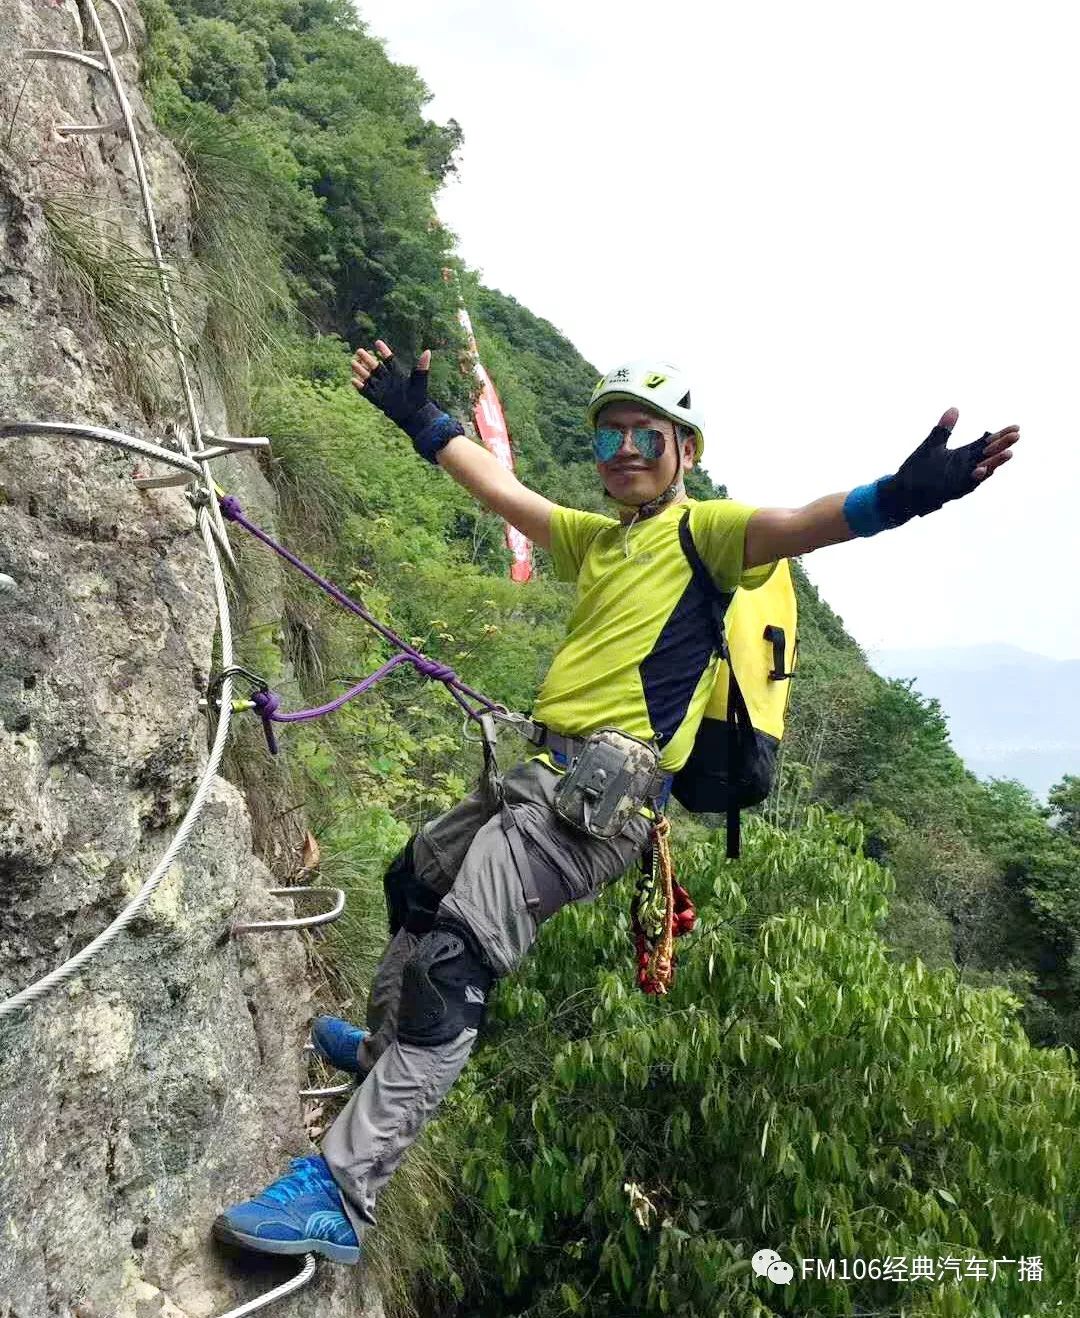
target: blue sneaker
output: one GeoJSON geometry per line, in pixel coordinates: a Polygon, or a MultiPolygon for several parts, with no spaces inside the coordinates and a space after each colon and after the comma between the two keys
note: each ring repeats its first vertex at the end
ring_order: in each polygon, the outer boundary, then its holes
{"type": "Polygon", "coordinates": [[[311,1024],[311,1037],[317,1053],[339,1070],[357,1075],[359,1069],[357,1055],[360,1044],[367,1034],[364,1029],[354,1026],[342,1019],[320,1014],[311,1024]]]}
{"type": "Polygon", "coordinates": [[[282,1255],[293,1255],[314,1252],[339,1263],[356,1264],[360,1258],[360,1248],[356,1234],[343,1208],[340,1191],[321,1155],[291,1159],[292,1171],[274,1182],[255,1198],[226,1209],[213,1223],[213,1233],[220,1240],[260,1252],[282,1255]]]}

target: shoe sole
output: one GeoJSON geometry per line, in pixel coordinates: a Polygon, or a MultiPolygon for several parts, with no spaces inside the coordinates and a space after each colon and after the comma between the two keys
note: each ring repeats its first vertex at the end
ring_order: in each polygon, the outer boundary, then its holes
{"type": "Polygon", "coordinates": [[[254,1252],[284,1256],[316,1253],[333,1261],[348,1265],[356,1265],[360,1262],[361,1251],[359,1246],[340,1245],[321,1239],[306,1239],[290,1241],[275,1240],[250,1236],[237,1231],[222,1214],[214,1221],[212,1231],[214,1236],[225,1243],[237,1245],[254,1252]]]}

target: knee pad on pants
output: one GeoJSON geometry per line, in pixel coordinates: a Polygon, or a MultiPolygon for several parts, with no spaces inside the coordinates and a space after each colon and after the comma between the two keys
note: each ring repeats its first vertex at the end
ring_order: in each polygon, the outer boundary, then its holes
{"type": "Polygon", "coordinates": [[[390,864],[384,875],[384,887],[391,938],[403,927],[421,938],[432,929],[441,899],[438,893],[416,875],[413,854],[414,834],[403,849],[390,864]]]}
{"type": "Polygon", "coordinates": [[[481,957],[473,936],[461,926],[440,921],[421,941],[404,966],[397,1037],[402,1041],[423,1046],[431,1046],[451,1041],[467,1027],[478,1028],[482,1021],[494,974],[481,957]]]}

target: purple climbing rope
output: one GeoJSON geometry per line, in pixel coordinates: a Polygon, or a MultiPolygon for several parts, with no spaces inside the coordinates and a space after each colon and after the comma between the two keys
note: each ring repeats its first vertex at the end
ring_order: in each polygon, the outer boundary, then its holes
{"type": "Polygon", "coordinates": [[[218,497],[222,517],[242,527],[299,570],[343,607],[357,615],[396,648],[398,653],[378,669],[335,700],[315,708],[287,713],[279,712],[281,696],[267,689],[256,690],[252,696],[252,703],[261,717],[269,751],[276,755],[278,747],[273,731],[273,723],[305,722],[336,710],[352,699],[368,690],[402,664],[409,663],[423,676],[443,683],[450,694],[471,718],[479,719],[482,713],[506,713],[505,707],[496,703],[461,681],[452,668],[422,654],[329,581],[316,572],[245,517],[238,499],[231,495],[218,497]]]}

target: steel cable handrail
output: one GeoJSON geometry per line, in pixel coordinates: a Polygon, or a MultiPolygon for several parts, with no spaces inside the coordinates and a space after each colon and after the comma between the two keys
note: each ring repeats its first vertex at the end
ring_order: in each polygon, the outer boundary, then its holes
{"type": "MultiPolygon", "coordinates": [[[[226,676],[222,689],[224,702],[213,746],[206,766],[187,811],[163,857],[134,897],[106,929],[76,954],[42,978],[0,1003],[0,1019],[45,996],[70,978],[126,928],[148,901],[186,842],[205,805],[226,745],[231,717],[231,678],[226,676]]],[[[197,515],[199,528],[212,567],[221,636],[222,657],[228,667],[233,662],[233,640],[225,580],[206,510],[200,507],[197,515]]]]}
{"type": "MultiPolygon", "coordinates": [[[[136,894],[102,933],[59,967],[0,1004],[0,1019],[43,997],[70,978],[120,934],[148,902],[191,833],[206,804],[227,743],[232,713],[232,678],[228,671],[234,666],[232,627],[226,585],[219,550],[231,568],[237,568],[216,495],[208,461],[229,448],[206,448],[161,246],[151,193],[131,106],[114,57],[131,49],[131,32],[118,0],[105,0],[120,24],[121,40],[116,47],[110,46],[93,0],[83,0],[83,9],[95,32],[101,61],[84,52],[60,50],[25,50],[27,59],[65,59],[107,77],[119,102],[122,119],[94,126],[68,125],[60,129],[76,136],[123,129],[129,143],[144,208],[144,215],[166,314],[173,353],[193,442],[189,442],[182,426],[176,431],[180,454],[107,428],[56,422],[0,421],[0,438],[22,435],[57,434],[108,444],[165,463],[193,478],[189,496],[211,568],[221,639],[221,658],[226,672],[221,685],[222,708],[208,760],[187,811],[163,857],[136,894]]],[[[304,1287],[316,1275],[316,1255],[307,1254],[300,1272],[293,1279],[230,1311],[221,1318],[242,1318],[304,1287]]]]}
{"type": "MultiPolygon", "coordinates": [[[[171,345],[185,406],[195,445],[190,445],[182,427],[177,432],[180,454],[106,428],[53,422],[7,422],[0,426],[0,435],[55,433],[110,444],[166,463],[195,477],[205,498],[195,502],[196,520],[213,573],[223,664],[227,669],[234,663],[231,618],[218,547],[232,567],[235,563],[214,494],[213,482],[205,458],[201,465],[192,454],[204,450],[199,418],[161,246],[151,192],[132,110],[109,42],[93,0],[83,0],[98,44],[99,61],[83,52],[36,50],[23,52],[30,59],[55,58],[71,60],[107,77],[117,98],[140,189],[146,226],[168,324],[171,345]]],[[[0,1019],[43,997],[71,977],[126,928],[151,897],[196,824],[205,804],[225,750],[231,719],[232,679],[226,676],[222,688],[223,709],[207,764],[185,815],[163,857],[136,894],[106,929],[76,954],[54,970],[0,1004],[0,1019]]],[[[123,37],[116,53],[127,50],[131,42],[125,18],[115,0],[106,0],[120,19],[123,37]]]]}
{"type": "Polygon", "coordinates": [[[203,470],[194,458],[129,435],[103,427],[52,421],[17,420],[0,420],[0,438],[55,434],[61,436],[92,440],[127,450],[133,453],[167,463],[186,473],[200,478],[203,470]]]}

